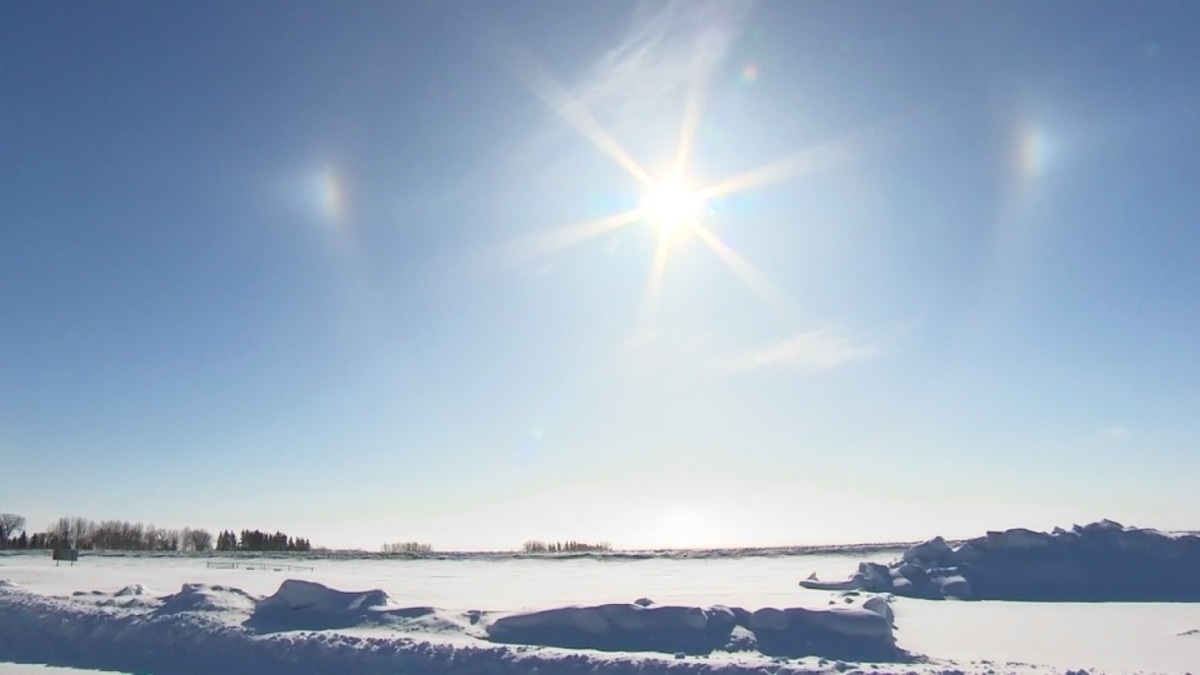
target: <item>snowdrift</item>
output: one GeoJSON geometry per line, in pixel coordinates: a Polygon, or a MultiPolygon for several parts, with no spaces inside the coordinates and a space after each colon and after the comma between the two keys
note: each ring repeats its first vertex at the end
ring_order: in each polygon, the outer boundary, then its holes
{"type": "Polygon", "coordinates": [[[754,611],[720,606],[708,608],[633,604],[610,604],[587,607],[568,607],[529,613],[513,613],[494,618],[485,626],[488,639],[498,642],[611,651],[646,651],[689,654],[708,654],[714,651],[755,650],[767,655],[792,657],[817,656],[866,660],[901,660],[905,655],[895,644],[888,605],[882,601],[871,606],[822,609],[790,608],[785,609],[765,608],[754,611]],[[734,630],[740,627],[745,631],[735,637],[734,630]]]}
{"type": "Polygon", "coordinates": [[[618,651],[657,651],[667,653],[703,654],[722,648],[726,645],[737,622],[733,610],[723,607],[704,608],[676,606],[653,607],[636,604],[608,604],[588,607],[567,607],[527,613],[513,613],[499,616],[488,621],[485,630],[488,638],[495,642],[618,651]]]}
{"type": "Polygon", "coordinates": [[[930,599],[944,598],[1043,601],[1200,601],[1200,535],[1170,535],[1148,529],[1126,528],[1112,521],[1104,520],[1067,531],[1057,527],[1051,534],[1020,528],[988,533],[952,548],[941,536],[907,549],[900,560],[890,564],[860,563],[856,572],[845,581],[822,581],[813,576],[800,582],[802,587],[827,590],[859,590],[930,599]]]}
{"type": "Polygon", "coordinates": [[[276,632],[292,630],[319,630],[349,627],[374,622],[385,622],[394,618],[418,618],[433,614],[437,611],[430,607],[396,607],[387,593],[379,589],[351,592],[334,590],[318,583],[294,579],[284,580],[276,593],[257,602],[245,626],[265,632],[276,632]]]}
{"type": "Polygon", "coordinates": [[[774,656],[816,656],[854,660],[913,661],[895,645],[886,601],[819,609],[761,609],[757,611],[723,607],[657,606],[649,602],[561,608],[526,613],[448,612],[426,607],[396,607],[382,590],[343,592],[309,581],[287,580],[271,596],[257,598],[235,587],[186,583],[178,593],[155,596],[141,586],[130,586],[113,593],[92,591],[59,598],[28,592],[11,583],[0,583],[0,661],[23,661],[169,675],[211,675],[215,673],[314,675],[329,673],[526,673],[534,671],[561,673],[755,673],[774,656]],[[704,658],[681,662],[685,654],[704,654],[704,658]],[[554,647],[590,650],[563,651],[554,647]]]}

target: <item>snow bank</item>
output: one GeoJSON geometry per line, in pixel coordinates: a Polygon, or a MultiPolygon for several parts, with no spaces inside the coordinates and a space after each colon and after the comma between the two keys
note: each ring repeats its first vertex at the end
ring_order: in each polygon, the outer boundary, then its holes
{"type": "Polygon", "coordinates": [[[290,579],[283,582],[276,593],[260,601],[255,612],[267,612],[279,610],[286,612],[302,611],[323,614],[344,615],[358,615],[373,608],[386,607],[391,600],[385,591],[377,589],[358,592],[347,592],[334,590],[318,583],[294,579],[290,579]]]}
{"type": "MultiPolygon", "coordinates": [[[[383,591],[344,592],[311,582],[288,580],[272,595],[259,600],[235,587],[189,583],[173,594],[150,598],[144,588],[132,585],[114,593],[90,592],[68,597],[52,597],[28,592],[13,584],[0,584],[0,661],[20,661],[175,675],[211,675],[218,673],[313,675],[329,673],[526,673],[535,671],[562,673],[757,673],[772,655],[819,654],[833,658],[907,658],[895,646],[888,621],[880,614],[857,607],[747,611],[733,608],[618,604],[587,608],[573,607],[521,614],[449,613],[427,608],[394,607],[383,591]],[[544,645],[614,650],[610,653],[549,650],[544,645]],[[758,649],[762,652],[720,653],[730,643],[735,650],[758,649]],[[702,659],[681,660],[684,654],[712,654],[702,659]],[[434,625],[448,633],[439,636],[425,630],[434,625]],[[730,641],[736,628],[749,639],[730,641]],[[417,618],[419,631],[402,621],[417,618]]],[[[796,668],[796,673],[826,670],[814,662],[812,669],[796,668]]]]}
{"type": "Polygon", "coordinates": [[[488,620],[485,627],[487,637],[495,642],[615,651],[650,651],[695,654],[709,653],[725,646],[737,621],[733,611],[724,607],[643,606],[639,604],[607,604],[593,607],[567,607],[535,612],[505,614],[488,620]]]}
{"type": "MultiPolygon", "coordinates": [[[[45,555],[1,551],[0,577],[20,585],[15,594],[0,590],[0,662],[75,624],[86,661],[69,661],[70,653],[46,649],[27,661],[114,667],[123,661],[101,661],[109,656],[127,661],[161,641],[174,647],[162,659],[204,658],[205,649],[234,651],[229,657],[213,656],[230,667],[123,668],[127,673],[269,675],[285,671],[286,655],[307,652],[336,673],[355,672],[372,657],[348,654],[339,671],[335,651],[395,649],[414,663],[434,663],[413,654],[457,654],[452,661],[476,664],[459,670],[482,670],[489,659],[496,662],[495,675],[527,671],[536,664],[543,674],[573,671],[574,666],[551,667],[546,664],[580,661],[600,672],[698,673],[697,663],[709,664],[713,672],[832,673],[834,659],[763,656],[753,632],[735,626],[725,650],[681,659],[655,652],[607,652],[501,643],[487,641],[483,626],[495,613],[470,611],[474,608],[514,610],[602,604],[647,596],[662,605],[706,607],[869,607],[877,596],[860,591],[826,592],[797,588],[796,567],[815,570],[824,578],[842,578],[861,559],[844,556],[607,562],[595,561],[453,561],[328,560],[301,577],[337,589],[383,588],[398,605],[429,604],[442,609],[419,618],[400,618],[390,607],[366,614],[359,625],[319,632],[247,627],[257,600],[275,594],[289,574],[266,571],[210,569],[200,560],[183,556],[146,557],[84,556],[82,565],[57,568],[45,555]],[[177,595],[186,582],[204,582],[212,597],[204,609],[154,615],[168,594],[177,595]],[[39,619],[31,641],[12,625],[29,618],[18,596],[33,596],[65,610],[39,619]],[[101,632],[131,631],[123,643],[127,654],[109,646],[101,632]],[[241,656],[260,652],[262,668],[241,667],[241,656]],[[137,581],[144,586],[141,594],[118,595],[116,591],[137,581]],[[87,617],[96,609],[104,613],[103,624],[87,617]],[[165,632],[172,622],[179,627],[175,638],[165,632]],[[149,625],[125,628],[127,620],[149,625]]],[[[1049,602],[934,602],[898,597],[893,600],[898,647],[930,657],[928,663],[857,665],[849,658],[846,672],[931,674],[958,670],[975,675],[1010,673],[1038,675],[1084,669],[1091,673],[1200,673],[1200,636],[1197,603],[1131,602],[1101,603],[1049,602]]],[[[901,548],[876,562],[901,560],[901,548]]],[[[317,665],[295,668],[300,673],[318,671],[317,665]]],[[[415,672],[436,672],[432,667],[413,666],[415,672]]]]}
{"type": "MultiPolygon", "coordinates": [[[[161,603],[155,611],[155,615],[166,615],[193,612],[205,612],[216,613],[248,611],[256,605],[256,598],[238,588],[197,583],[187,583],[182,585],[181,592],[161,597],[161,603]]],[[[121,597],[125,589],[115,595],[121,597]]],[[[128,603],[126,607],[134,606],[134,603],[128,603]]]]}
{"type": "Polygon", "coordinates": [[[492,618],[485,627],[488,638],[496,642],[615,651],[648,651],[689,654],[706,654],[719,650],[733,651],[752,649],[771,656],[803,657],[812,655],[865,660],[900,660],[906,655],[896,647],[891,625],[890,607],[878,598],[869,608],[837,607],[829,609],[765,608],[752,612],[740,608],[643,605],[639,603],[560,608],[536,612],[507,614],[492,618]],[[737,626],[750,633],[733,636],[737,626]]]}
{"type": "Polygon", "coordinates": [[[886,617],[869,609],[841,608],[814,610],[803,608],[774,609],[765,608],[752,613],[747,627],[754,633],[760,652],[775,656],[798,656],[817,655],[840,659],[871,660],[899,660],[903,653],[896,648],[891,623],[886,617]]]}
{"type": "Polygon", "coordinates": [[[257,602],[246,625],[262,631],[311,630],[341,628],[358,625],[385,617],[389,610],[411,616],[418,616],[434,612],[433,608],[395,608],[387,593],[378,589],[354,592],[338,591],[314,582],[290,579],[284,581],[276,593],[257,602]]]}
{"type": "Polygon", "coordinates": [[[799,583],[806,588],[829,590],[855,589],[929,599],[948,598],[1047,601],[1200,601],[1200,535],[1168,535],[1154,530],[1129,528],[1107,520],[1066,531],[1058,528],[1049,534],[1020,528],[986,534],[952,548],[941,536],[907,549],[900,560],[889,565],[863,562],[849,579],[842,581],[822,581],[813,576],[799,583]]]}

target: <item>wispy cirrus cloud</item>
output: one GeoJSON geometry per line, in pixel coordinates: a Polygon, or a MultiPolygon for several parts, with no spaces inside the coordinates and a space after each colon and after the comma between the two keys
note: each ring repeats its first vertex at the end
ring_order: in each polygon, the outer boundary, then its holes
{"type": "Polygon", "coordinates": [[[603,56],[571,88],[571,95],[579,104],[620,124],[638,115],[646,107],[655,105],[665,100],[678,101],[680,92],[687,86],[695,96],[706,77],[723,59],[730,44],[741,32],[742,20],[751,5],[747,2],[686,2],[678,0],[662,5],[641,5],[632,18],[630,28],[618,43],[603,56]]]}
{"type": "Polygon", "coordinates": [[[728,361],[724,366],[725,372],[739,372],[765,368],[803,370],[829,370],[847,363],[875,358],[883,354],[883,350],[878,346],[859,344],[854,342],[832,329],[818,329],[772,343],[760,348],[746,352],[728,361]]]}
{"type": "Polygon", "coordinates": [[[500,64],[560,118],[529,139],[525,152],[535,155],[540,166],[547,163],[544,153],[565,138],[578,142],[573,133],[563,137],[562,122],[646,186],[653,180],[645,163],[659,153],[658,142],[671,149],[678,140],[688,146],[698,123],[705,82],[743,29],[743,19],[751,5],[747,2],[679,1],[637,4],[625,31],[588,67],[577,73],[557,73],[506,31],[496,28],[486,31],[488,45],[500,56],[500,64]],[[681,125],[681,104],[685,111],[681,125]]]}

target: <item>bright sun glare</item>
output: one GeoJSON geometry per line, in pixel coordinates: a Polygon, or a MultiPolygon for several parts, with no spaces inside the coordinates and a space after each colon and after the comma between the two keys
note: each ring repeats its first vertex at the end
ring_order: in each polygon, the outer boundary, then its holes
{"type": "Polygon", "coordinates": [[[691,224],[701,213],[704,201],[702,195],[686,186],[682,181],[674,180],[657,186],[647,194],[643,201],[643,205],[650,220],[663,236],[670,235],[691,224]]]}
{"type": "Polygon", "coordinates": [[[627,172],[644,190],[640,203],[634,208],[546,231],[515,243],[510,247],[513,257],[522,261],[545,255],[636,223],[645,223],[657,231],[658,235],[642,300],[643,321],[653,321],[671,250],[684,233],[708,247],[749,288],[763,298],[781,306],[790,306],[788,299],[734,249],[721,239],[707,224],[706,202],[712,199],[813,172],[846,159],[849,141],[842,139],[803,150],[783,159],[711,184],[698,187],[687,184],[681,177],[686,174],[698,126],[702,96],[701,71],[697,70],[689,84],[674,167],[664,179],[656,179],[603,127],[581,102],[577,100],[532,57],[522,51],[514,68],[523,82],[556,113],[585,139],[627,172]]]}

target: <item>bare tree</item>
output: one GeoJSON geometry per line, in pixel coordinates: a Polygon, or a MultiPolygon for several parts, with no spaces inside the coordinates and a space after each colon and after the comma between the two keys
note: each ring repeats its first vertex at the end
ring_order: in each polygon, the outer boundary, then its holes
{"type": "Polygon", "coordinates": [[[395,554],[426,555],[432,553],[433,550],[431,544],[416,542],[395,542],[397,543],[384,544],[381,549],[384,554],[395,554]]]}
{"type": "Polygon", "coordinates": [[[162,549],[166,532],[152,524],[145,527],[142,539],[144,549],[154,551],[162,549]]]}
{"type": "Polygon", "coordinates": [[[13,533],[24,528],[26,523],[25,517],[17,514],[9,513],[0,513],[0,547],[6,547],[9,539],[13,533]]]}
{"type": "Polygon", "coordinates": [[[96,526],[96,523],[87,518],[80,516],[74,516],[69,519],[69,540],[74,548],[85,549],[91,549],[95,547],[92,541],[96,526]]]}
{"type": "Polygon", "coordinates": [[[213,541],[213,537],[207,530],[184,528],[180,534],[182,542],[181,550],[189,551],[204,552],[212,549],[213,541]]]}

